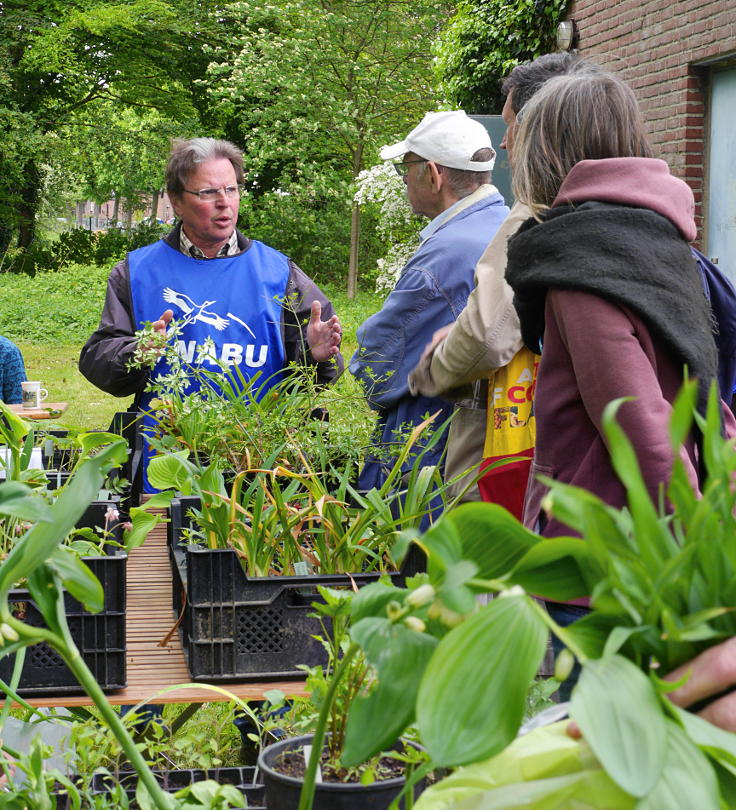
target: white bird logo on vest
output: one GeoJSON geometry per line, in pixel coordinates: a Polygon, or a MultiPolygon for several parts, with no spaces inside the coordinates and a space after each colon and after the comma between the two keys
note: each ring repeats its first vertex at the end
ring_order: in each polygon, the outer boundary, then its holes
{"type": "MultiPolygon", "coordinates": [[[[186,316],[182,323],[184,325],[198,321],[206,322],[219,331],[224,330],[231,322],[217,313],[204,309],[216,303],[216,300],[210,300],[198,305],[188,295],[173,290],[167,287],[163,291],[163,298],[165,302],[174,304],[180,308],[186,316]]],[[[228,317],[240,323],[251,335],[255,339],[255,333],[246,323],[228,311],[228,317]]]]}
{"type": "Polygon", "coordinates": [[[229,320],[212,311],[208,311],[206,308],[217,302],[213,299],[200,304],[195,303],[190,297],[182,293],[177,292],[168,287],[163,290],[163,298],[165,302],[177,305],[185,314],[184,324],[201,321],[209,324],[219,331],[223,330],[229,325],[229,320]]]}

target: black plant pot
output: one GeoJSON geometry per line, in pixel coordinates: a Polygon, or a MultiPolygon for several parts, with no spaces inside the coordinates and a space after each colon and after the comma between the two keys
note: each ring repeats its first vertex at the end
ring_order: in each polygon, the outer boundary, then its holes
{"type": "MultiPolygon", "coordinates": [[[[358,783],[335,783],[323,782],[317,784],[313,806],[315,810],[386,810],[404,787],[405,779],[403,776],[366,785],[358,783]]],[[[264,748],[258,757],[258,766],[265,788],[266,804],[267,810],[297,810],[303,781],[275,770],[274,765],[282,753],[298,749],[311,742],[312,734],[279,741],[264,748]]],[[[424,787],[423,783],[414,787],[415,797],[421,793],[424,787]]],[[[402,799],[401,808],[405,806],[402,799]]]]}

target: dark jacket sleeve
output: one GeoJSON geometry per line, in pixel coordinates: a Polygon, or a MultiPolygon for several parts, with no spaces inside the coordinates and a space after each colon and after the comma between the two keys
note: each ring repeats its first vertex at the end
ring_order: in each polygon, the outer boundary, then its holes
{"type": "Polygon", "coordinates": [[[283,310],[284,344],[287,363],[294,362],[304,365],[314,365],[316,370],[316,379],[319,384],[325,385],[334,381],[344,371],[344,360],[340,353],[326,362],[314,363],[307,341],[306,334],[311,312],[311,305],[314,300],[320,301],[322,308],[322,321],[327,320],[335,314],[333,306],[329,300],[316,284],[293,262],[289,259],[290,273],[283,310]]]}
{"type": "Polygon", "coordinates": [[[134,319],[127,258],[115,266],[109,276],[105,301],[99,327],[88,340],[82,349],[79,361],[79,370],[90,382],[107,393],[120,397],[133,395],[143,391],[148,376],[146,371],[129,371],[125,366],[132,356],[136,344],[134,319]]]}

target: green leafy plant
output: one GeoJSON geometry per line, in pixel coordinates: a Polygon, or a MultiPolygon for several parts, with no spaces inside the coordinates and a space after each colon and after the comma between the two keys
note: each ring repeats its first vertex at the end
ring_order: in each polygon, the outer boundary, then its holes
{"type": "MultiPolygon", "coordinates": [[[[570,715],[578,724],[595,761],[611,781],[610,803],[591,806],[618,807],[616,795],[643,808],[718,807],[720,801],[730,802],[736,758],[736,738],[671,705],[665,695],[678,685],[661,681],[661,675],[706,648],[736,633],[732,591],[736,583],[734,446],[721,436],[719,400],[713,391],[705,419],[695,412],[696,383],[686,384],[674,405],[671,426],[674,469],[667,491],[668,511],[657,509],[646,490],[632,446],[614,419],[620,401],[608,406],[603,421],[613,464],[627,491],[629,507],[616,511],[585,491],[551,481],[547,508],[583,536],[544,539],[525,529],[502,508],[488,504],[467,504],[445,515],[421,537],[415,539],[428,555],[427,575],[401,588],[383,583],[366,586],[351,599],[351,638],[376,673],[368,689],[354,700],[348,720],[342,761],[347,767],[370,757],[394,741],[408,725],[415,724],[433,766],[454,767],[482,761],[502,752],[517,737],[529,686],[543,658],[549,629],[557,635],[582,663],[582,675],[571,700],[570,715]],[[567,629],[558,626],[524,590],[560,602],[591,594],[592,615],[567,629]],[[707,478],[699,494],[688,482],[678,449],[694,427],[699,431],[707,478]],[[476,604],[477,593],[498,592],[499,596],[483,607],[476,604]]],[[[535,796],[544,796],[553,786],[538,783],[535,796]]]]}
{"type": "Polygon", "coordinates": [[[149,464],[149,479],[154,486],[200,497],[200,508],[194,511],[196,529],[187,537],[211,548],[233,548],[243,563],[246,573],[255,576],[293,572],[294,563],[304,562],[312,572],[336,573],[394,569],[388,553],[398,531],[417,528],[433,501],[442,496],[450,482],[443,483],[435,466],[423,466],[423,458],[438,438],[438,433],[415,457],[410,475],[402,477],[402,469],[416,442],[433,420],[428,420],[415,428],[407,440],[382,487],[361,494],[351,483],[350,467],[340,472],[332,469],[339,483],[332,492],[326,487],[324,470],[313,470],[305,457],[299,453],[301,472],[281,467],[247,469],[238,473],[228,487],[217,463],[203,467],[190,460],[186,451],[154,457],[149,464]]]}
{"type": "MultiPolygon", "coordinates": [[[[18,482],[10,482],[0,485],[0,514],[11,513],[34,523],[18,540],[0,565],[0,655],[16,654],[16,661],[10,685],[0,682],[0,688],[9,696],[2,711],[8,713],[11,698],[32,712],[31,708],[16,692],[26,646],[44,641],[61,656],[84,690],[92,699],[103,721],[116,736],[127,758],[139,775],[137,801],[144,810],[181,810],[185,808],[206,806],[211,797],[215,807],[226,807],[237,799],[232,792],[223,787],[210,785],[194,787],[178,798],[168,795],[161,789],[122,720],[109,704],[79,652],[70,633],[65,614],[64,595],[65,590],[92,612],[101,610],[105,602],[101,584],[79,557],[61,544],[97,491],[104,475],[111,467],[125,461],[126,451],[124,441],[120,440],[102,448],[93,456],[83,460],[55,502],[39,514],[28,506],[29,500],[17,498],[18,482]],[[14,614],[9,599],[11,587],[21,576],[26,578],[28,590],[44,619],[44,627],[31,626],[14,614]]],[[[18,753],[0,746],[11,757],[18,753]]],[[[40,492],[28,497],[41,498],[40,492]]],[[[243,801],[238,792],[237,802],[243,801]]]]}

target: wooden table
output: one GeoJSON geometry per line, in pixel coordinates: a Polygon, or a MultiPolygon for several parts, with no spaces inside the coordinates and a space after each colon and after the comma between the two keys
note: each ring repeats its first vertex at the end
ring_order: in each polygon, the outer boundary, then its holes
{"type": "MultiPolygon", "coordinates": [[[[166,524],[160,524],[149,535],[144,545],[130,552],[127,568],[127,610],[126,623],[127,645],[127,688],[107,694],[108,700],[112,705],[135,704],[155,696],[154,703],[200,703],[231,700],[229,695],[193,684],[190,688],[171,691],[160,695],[155,693],[176,684],[186,684],[190,682],[178,631],[171,632],[175,620],[172,613],[172,574],[167,553],[166,524]],[[159,644],[167,636],[171,636],[165,647],[159,644]]],[[[300,680],[283,681],[226,683],[218,685],[218,689],[226,691],[245,701],[261,700],[267,690],[278,689],[289,695],[306,695],[304,682],[300,680]]],[[[43,696],[26,698],[28,703],[35,706],[89,706],[93,703],[87,695],[43,696]]]]}
{"type": "Polygon", "coordinates": [[[21,404],[10,404],[6,406],[11,410],[24,418],[33,420],[57,418],[67,410],[68,403],[64,402],[46,402],[45,400],[39,408],[26,408],[21,404]]]}

